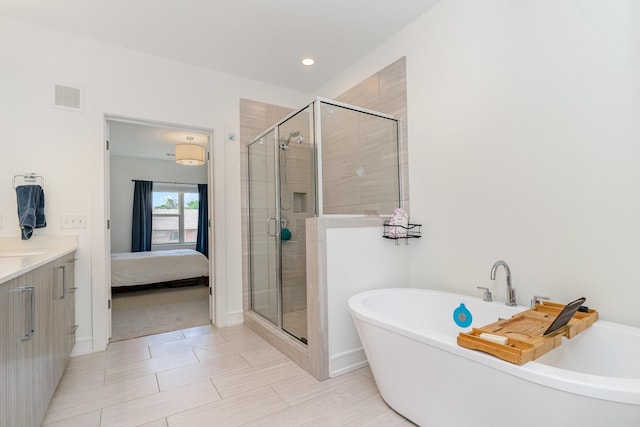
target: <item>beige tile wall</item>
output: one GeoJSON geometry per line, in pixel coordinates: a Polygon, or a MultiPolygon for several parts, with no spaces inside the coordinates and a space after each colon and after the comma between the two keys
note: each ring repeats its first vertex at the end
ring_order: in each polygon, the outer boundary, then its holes
{"type": "Polygon", "coordinates": [[[399,207],[398,192],[399,185],[398,164],[398,147],[397,143],[398,125],[396,121],[329,104],[321,104],[321,144],[322,150],[323,214],[357,214],[380,215],[391,214],[394,208],[399,207]]]}
{"type": "Polygon", "coordinates": [[[409,212],[408,170],[407,133],[407,104],[406,81],[406,58],[402,57],[393,63],[336,98],[336,100],[353,105],[394,116],[399,121],[400,131],[401,188],[401,199],[404,208],[409,212]]]}

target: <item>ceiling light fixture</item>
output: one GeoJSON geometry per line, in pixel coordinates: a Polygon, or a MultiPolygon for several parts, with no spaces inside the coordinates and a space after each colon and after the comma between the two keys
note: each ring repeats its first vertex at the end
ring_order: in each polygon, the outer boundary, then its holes
{"type": "Polygon", "coordinates": [[[302,64],[306,66],[310,66],[314,64],[315,62],[315,60],[311,58],[305,58],[301,60],[302,64]]]}
{"type": "Polygon", "coordinates": [[[188,143],[176,145],[175,150],[176,163],[183,165],[194,166],[203,165],[205,162],[205,150],[203,146],[193,143],[194,138],[188,135],[187,139],[188,143]]]}

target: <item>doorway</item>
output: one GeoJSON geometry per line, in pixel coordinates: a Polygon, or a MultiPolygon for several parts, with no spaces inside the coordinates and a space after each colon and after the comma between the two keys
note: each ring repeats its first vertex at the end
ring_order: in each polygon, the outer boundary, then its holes
{"type": "Polygon", "coordinates": [[[105,131],[108,143],[105,158],[105,205],[108,221],[106,244],[109,310],[107,319],[109,341],[124,339],[212,323],[214,317],[214,291],[213,234],[210,226],[213,215],[213,176],[210,156],[213,134],[212,130],[148,120],[142,120],[116,116],[105,116],[105,131]],[[132,236],[135,232],[132,220],[133,190],[137,180],[153,183],[151,247],[132,250],[132,236]],[[204,152],[204,164],[194,166],[192,160],[186,161],[187,165],[176,163],[176,145],[184,149],[204,152]],[[206,248],[199,246],[196,251],[194,235],[200,229],[209,243],[206,248]],[[147,263],[146,256],[161,255],[155,267],[147,263]],[[199,258],[196,265],[190,260],[182,268],[183,257],[199,258]],[[195,217],[202,216],[201,206],[206,206],[204,219],[199,218],[194,231],[195,217]],[[162,270],[165,265],[175,267],[180,273],[162,270]],[[126,259],[123,267],[116,265],[116,260],[126,259]]]}

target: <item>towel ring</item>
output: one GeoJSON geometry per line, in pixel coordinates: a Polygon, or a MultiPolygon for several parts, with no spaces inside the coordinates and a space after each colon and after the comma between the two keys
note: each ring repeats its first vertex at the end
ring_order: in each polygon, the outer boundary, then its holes
{"type": "Polygon", "coordinates": [[[22,178],[25,184],[26,183],[35,183],[44,186],[44,177],[40,176],[35,173],[26,173],[22,175],[14,175],[13,178],[12,182],[12,186],[15,190],[16,186],[16,179],[18,178],[22,178]]]}

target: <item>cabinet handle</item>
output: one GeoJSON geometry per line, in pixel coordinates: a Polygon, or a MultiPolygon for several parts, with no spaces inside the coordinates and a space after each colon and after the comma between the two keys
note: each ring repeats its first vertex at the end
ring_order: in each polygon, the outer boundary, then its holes
{"type": "Polygon", "coordinates": [[[70,334],[75,334],[79,326],[78,325],[74,325],[71,327],[71,331],[70,334]]]}
{"type": "Polygon", "coordinates": [[[30,340],[35,333],[35,286],[26,286],[24,287],[20,287],[15,289],[15,291],[20,292],[21,298],[24,294],[28,292],[29,294],[26,301],[28,302],[28,309],[25,303],[25,321],[26,331],[23,335],[21,339],[22,341],[26,341],[30,340]]]}
{"type": "Polygon", "coordinates": [[[66,288],[65,284],[66,278],[66,271],[65,266],[62,266],[58,267],[58,283],[61,284],[62,291],[58,298],[61,299],[65,299],[66,295],[66,288]],[[61,278],[60,276],[60,271],[62,274],[61,278]]]}
{"type": "Polygon", "coordinates": [[[79,288],[75,287],[70,288],[67,292],[68,293],[75,293],[75,291],[79,288]]]}
{"type": "Polygon", "coordinates": [[[29,327],[29,334],[28,339],[31,339],[34,334],[36,333],[35,328],[35,313],[36,309],[35,298],[35,286],[28,286],[29,291],[30,295],[29,299],[30,303],[29,327]]]}

